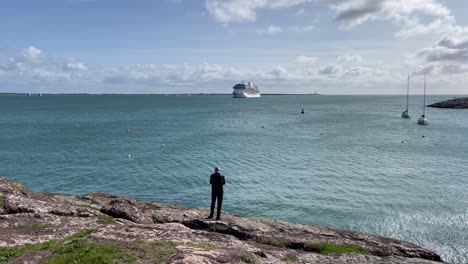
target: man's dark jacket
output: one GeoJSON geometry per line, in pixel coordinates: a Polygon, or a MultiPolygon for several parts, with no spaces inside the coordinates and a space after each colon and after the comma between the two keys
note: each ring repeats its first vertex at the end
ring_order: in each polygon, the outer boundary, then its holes
{"type": "Polygon", "coordinates": [[[223,186],[225,183],[225,179],[224,175],[221,174],[216,172],[210,176],[210,183],[212,186],[212,192],[215,193],[223,193],[223,186]]]}

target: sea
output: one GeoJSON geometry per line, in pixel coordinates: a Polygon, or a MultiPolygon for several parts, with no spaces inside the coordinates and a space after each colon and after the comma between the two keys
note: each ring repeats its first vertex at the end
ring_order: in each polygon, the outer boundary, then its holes
{"type": "MultiPolygon", "coordinates": [[[[194,95],[190,96],[160,95],[46,95],[40,96],[0,95],[0,175],[13,179],[36,191],[83,194],[97,191],[129,196],[155,202],[177,204],[190,207],[208,207],[210,203],[209,177],[215,166],[219,166],[226,178],[223,211],[242,215],[355,230],[409,241],[437,252],[448,263],[468,263],[468,110],[426,108],[429,126],[418,125],[417,120],[423,112],[423,96],[409,96],[411,119],[401,119],[401,113],[406,107],[406,96],[265,95],[260,98],[235,99],[228,95],[194,95]]],[[[453,94],[426,97],[427,104],[454,98],[453,94]]]]}

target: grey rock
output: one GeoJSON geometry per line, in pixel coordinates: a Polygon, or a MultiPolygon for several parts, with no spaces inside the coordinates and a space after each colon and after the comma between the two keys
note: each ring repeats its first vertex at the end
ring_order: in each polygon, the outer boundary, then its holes
{"type": "MultiPolygon", "coordinates": [[[[138,243],[145,241],[170,240],[177,242],[177,252],[171,259],[170,263],[237,263],[245,254],[260,263],[285,263],[285,258],[289,253],[297,256],[297,263],[402,263],[415,263],[426,264],[443,262],[438,254],[408,242],[374,235],[313,225],[304,225],[264,219],[251,218],[227,213],[223,213],[221,222],[204,219],[209,213],[208,208],[190,208],[174,205],[147,202],[128,197],[97,193],[93,193],[79,196],[49,193],[32,192],[22,185],[5,178],[0,178],[0,194],[4,199],[0,219],[0,247],[11,247],[34,243],[40,243],[54,239],[61,239],[82,230],[91,228],[96,230],[90,237],[95,240],[112,241],[125,244],[138,243]],[[360,246],[367,250],[370,254],[339,254],[325,255],[307,251],[307,245],[323,242],[360,246]],[[104,215],[115,217],[116,222],[106,223],[99,219],[104,215]],[[271,243],[259,243],[259,238],[267,238],[282,244],[275,246],[271,243]],[[205,248],[197,245],[209,243],[215,247],[205,248]],[[31,230],[32,226],[38,230],[31,230]]],[[[39,253],[26,260],[36,263],[50,255],[39,253]]],[[[20,263],[21,258],[14,263],[20,263]]]]}

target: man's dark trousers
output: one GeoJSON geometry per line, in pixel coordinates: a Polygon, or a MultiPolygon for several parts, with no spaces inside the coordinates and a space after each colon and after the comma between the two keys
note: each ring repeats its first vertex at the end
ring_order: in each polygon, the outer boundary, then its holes
{"type": "Polygon", "coordinates": [[[220,217],[222,204],[223,198],[223,193],[222,191],[220,192],[212,192],[212,197],[211,206],[210,217],[212,217],[214,213],[214,209],[216,201],[216,200],[218,201],[217,208],[217,219],[221,218],[220,217]]]}

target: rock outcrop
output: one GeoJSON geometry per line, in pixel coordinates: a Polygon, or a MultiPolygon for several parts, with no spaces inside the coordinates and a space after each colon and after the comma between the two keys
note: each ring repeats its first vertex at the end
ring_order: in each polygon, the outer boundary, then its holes
{"type": "Polygon", "coordinates": [[[440,108],[444,108],[463,109],[468,109],[468,97],[464,97],[466,98],[457,98],[436,103],[429,105],[427,106],[429,107],[440,108]]]}
{"type": "MultiPolygon", "coordinates": [[[[411,243],[374,235],[318,226],[296,224],[279,221],[252,218],[231,214],[223,213],[221,221],[216,221],[205,219],[209,212],[207,208],[189,208],[173,205],[153,203],[132,198],[101,193],[92,193],[84,195],[70,195],[50,193],[32,192],[20,184],[5,178],[0,178],[0,245],[3,249],[64,239],[84,230],[93,230],[86,236],[89,240],[118,245],[128,249],[135,245],[149,242],[170,241],[175,249],[167,259],[167,263],[343,263],[442,263],[440,255],[411,243]],[[354,248],[350,253],[320,251],[322,245],[334,245],[354,248]]],[[[13,263],[36,263],[46,260],[55,254],[49,250],[39,250],[16,258],[4,258],[13,263]]],[[[134,263],[148,263],[148,259],[137,252],[134,263]]],[[[0,249],[0,263],[2,258],[0,249]]]]}

